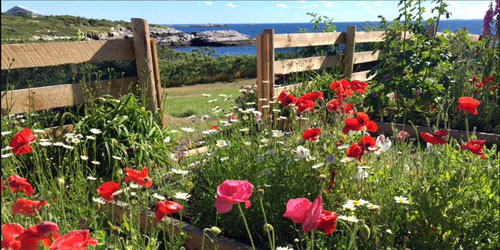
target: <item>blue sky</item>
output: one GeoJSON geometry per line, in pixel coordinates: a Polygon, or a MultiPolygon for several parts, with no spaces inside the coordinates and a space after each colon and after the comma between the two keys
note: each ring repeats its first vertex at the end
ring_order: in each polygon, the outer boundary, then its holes
{"type": "MultiPolygon", "coordinates": [[[[333,17],[335,22],[354,21],[376,21],[378,15],[383,15],[388,18],[394,18],[397,14],[397,1],[313,1],[309,0],[303,1],[176,1],[6,1],[2,0],[1,12],[3,12],[16,5],[21,5],[40,12],[45,15],[61,15],[65,14],[93,18],[116,20],[128,20],[132,17],[146,18],[150,23],[161,24],[226,23],[275,23],[298,22],[310,22],[310,17],[305,13],[312,12],[333,17]]],[[[490,1],[448,1],[452,14],[451,19],[482,19],[488,7],[490,1]]]]}

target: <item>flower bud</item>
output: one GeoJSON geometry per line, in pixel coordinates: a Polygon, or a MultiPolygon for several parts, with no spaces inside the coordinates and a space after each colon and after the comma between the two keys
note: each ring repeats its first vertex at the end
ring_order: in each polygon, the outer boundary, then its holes
{"type": "Polygon", "coordinates": [[[66,183],[65,182],[64,178],[58,178],[57,181],[60,186],[62,186],[66,183]]]}
{"type": "Polygon", "coordinates": [[[117,226],[113,226],[112,229],[112,233],[116,235],[118,235],[119,234],[121,229],[119,229],[121,228],[117,226]]]}
{"type": "Polygon", "coordinates": [[[326,175],[322,174],[320,176],[319,174],[319,179],[323,181],[327,179],[326,175]]]}
{"type": "Polygon", "coordinates": [[[258,193],[261,197],[264,193],[264,189],[258,189],[258,193]]]}
{"type": "Polygon", "coordinates": [[[294,241],[295,243],[299,243],[301,241],[297,238],[295,238],[294,241]]]}
{"type": "Polygon", "coordinates": [[[221,233],[221,229],[215,226],[214,226],[210,228],[210,232],[215,235],[217,235],[221,233]]]}
{"type": "Polygon", "coordinates": [[[271,225],[272,224],[266,223],[263,228],[265,232],[270,232],[274,230],[273,226],[271,225]]]}

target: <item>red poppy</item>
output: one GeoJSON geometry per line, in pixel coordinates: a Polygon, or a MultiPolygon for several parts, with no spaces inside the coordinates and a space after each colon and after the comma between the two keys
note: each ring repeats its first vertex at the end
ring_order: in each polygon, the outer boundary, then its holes
{"type": "Polygon", "coordinates": [[[277,100],[281,102],[283,106],[287,107],[288,106],[291,104],[296,104],[297,102],[297,98],[296,98],[291,94],[287,93],[286,91],[282,91],[278,97],[277,100]]]}
{"type": "Polygon", "coordinates": [[[474,76],[471,81],[472,83],[476,83],[479,79],[475,76],[474,76]]]}
{"type": "Polygon", "coordinates": [[[494,85],[490,87],[490,90],[493,91],[497,90],[499,86],[498,84],[496,85],[494,85]]]}
{"type": "Polygon", "coordinates": [[[21,132],[17,132],[10,143],[10,147],[12,147],[12,151],[17,155],[23,155],[27,153],[32,153],[32,147],[30,146],[30,142],[34,141],[36,139],[34,135],[30,129],[28,128],[24,128],[21,132]]]}
{"type": "Polygon", "coordinates": [[[98,194],[105,200],[110,201],[114,199],[113,195],[120,187],[121,183],[119,182],[107,182],[103,184],[97,189],[98,194]]]}
{"type": "Polygon", "coordinates": [[[14,175],[10,177],[7,182],[12,192],[17,193],[19,190],[24,191],[27,196],[29,196],[33,195],[34,191],[31,185],[26,179],[21,177],[17,175],[14,175]]]}
{"type": "Polygon", "coordinates": [[[34,215],[40,210],[42,206],[46,206],[48,204],[46,201],[42,200],[37,201],[35,200],[21,199],[17,199],[17,201],[12,207],[12,213],[15,214],[23,214],[28,216],[30,215],[34,215]]]}
{"type": "Polygon", "coordinates": [[[359,123],[358,119],[354,118],[345,118],[344,121],[345,121],[345,125],[343,129],[342,130],[344,134],[350,133],[348,132],[350,131],[358,131],[362,129],[362,127],[359,123]]]}
{"type": "Polygon", "coordinates": [[[96,239],[89,236],[90,234],[89,230],[76,230],[71,232],[56,239],[52,245],[50,249],[53,250],[83,250],[87,249],[87,245],[95,246],[99,243],[96,239]]]}
{"type": "Polygon", "coordinates": [[[353,158],[357,158],[360,162],[361,160],[362,155],[363,157],[364,151],[363,147],[362,147],[356,143],[354,143],[348,148],[347,152],[347,156],[353,158]]]}
{"type": "Polygon", "coordinates": [[[297,113],[300,114],[304,112],[304,111],[308,111],[312,112],[314,107],[317,105],[315,102],[302,97],[300,97],[297,102],[298,108],[297,113]]]}
{"type": "Polygon", "coordinates": [[[173,201],[158,201],[157,204],[156,213],[155,211],[156,222],[158,222],[162,220],[162,219],[165,215],[169,215],[173,213],[176,213],[183,209],[183,206],[173,201]]]}
{"type": "Polygon", "coordinates": [[[483,79],[484,84],[488,85],[489,84],[495,81],[496,80],[494,76],[489,76],[483,79]]]}
{"type": "Polygon", "coordinates": [[[476,83],[475,86],[476,88],[480,88],[484,86],[484,83],[482,82],[478,82],[480,83],[476,83]]]}
{"type": "Polygon", "coordinates": [[[370,120],[368,115],[366,113],[362,112],[358,112],[356,118],[361,126],[365,126],[370,120]]]}
{"type": "Polygon", "coordinates": [[[313,128],[309,129],[306,129],[303,134],[303,139],[306,140],[317,141],[319,136],[321,133],[321,129],[319,128],[313,128]]]}
{"type": "Polygon", "coordinates": [[[378,127],[377,123],[373,121],[369,121],[366,125],[366,127],[367,131],[375,133],[376,131],[377,133],[378,127]]]}
{"type": "Polygon", "coordinates": [[[318,99],[322,100],[323,102],[324,100],[323,92],[319,91],[314,92],[307,93],[302,97],[304,98],[312,101],[316,101],[318,99]]]}
{"type": "Polygon", "coordinates": [[[464,150],[468,150],[474,154],[478,155],[482,155],[481,156],[482,159],[486,159],[483,148],[484,148],[484,144],[487,142],[484,140],[471,140],[466,144],[465,144],[460,147],[464,150]]]}
{"type": "Polygon", "coordinates": [[[359,146],[362,147],[363,150],[369,150],[369,148],[372,148],[376,146],[376,140],[372,137],[368,135],[363,137],[362,137],[358,143],[359,146]]]}
{"type": "Polygon", "coordinates": [[[349,114],[354,115],[355,111],[354,110],[354,105],[349,103],[347,103],[343,109],[343,111],[342,109],[343,114],[349,114]]]}
{"type": "Polygon", "coordinates": [[[218,126],[216,125],[212,126],[211,126],[210,130],[218,131],[216,130],[218,130],[218,126]]]}
{"type": "Polygon", "coordinates": [[[38,250],[38,241],[40,241],[46,246],[44,247],[49,247],[52,243],[52,239],[57,239],[59,236],[59,227],[55,223],[49,222],[41,222],[43,223],[33,226],[31,226],[18,236],[18,240],[22,242],[23,248],[21,249],[27,249],[24,245],[35,244],[37,248],[32,248],[38,250]]]}
{"type": "Polygon", "coordinates": [[[443,129],[432,133],[433,134],[428,133],[420,132],[420,136],[428,143],[435,145],[439,144],[443,145],[448,143],[449,142],[442,137],[444,137],[448,135],[448,131],[443,129]]]}
{"type": "Polygon", "coordinates": [[[365,93],[366,91],[367,86],[368,88],[368,83],[361,81],[356,80],[352,80],[350,85],[352,90],[359,93],[365,93]]]}
{"type": "Polygon", "coordinates": [[[152,186],[152,182],[149,176],[148,175],[148,167],[143,167],[142,171],[126,168],[127,175],[124,180],[127,183],[131,181],[135,182],[136,183],[145,187],[150,187],[152,186]]]}
{"type": "Polygon", "coordinates": [[[455,109],[461,109],[468,113],[475,115],[479,114],[478,113],[477,109],[480,104],[481,103],[477,100],[471,97],[463,97],[459,98],[459,106],[455,109]]]}
{"type": "Polygon", "coordinates": [[[2,225],[1,230],[2,234],[4,238],[1,243],[1,248],[3,249],[8,248],[6,249],[17,250],[21,250],[21,243],[17,238],[24,230],[24,229],[21,225],[14,223],[10,224],[6,224],[2,225]]]}
{"type": "Polygon", "coordinates": [[[330,88],[334,91],[336,91],[336,94],[335,94],[339,100],[343,100],[347,97],[349,97],[353,96],[353,92],[351,88],[351,84],[348,80],[344,79],[339,81],[334,81],[334,82],[330,84],[330,88]]]}
{"type": "Polygon", "coordinates": [[[326,108],[331,112],[337,112],[341,111],[342,107],[342,103],[341,101],[336,99],[333,99],[326,104],[326,108]]]}
{"type": "Polygon", "coordinates": [[[336,212],[330,211],[324,211],[320,218],[320,220],[317,225],[315,229],[323,231],[326,235],[329,235],[336,231],[337,218],[338,216],[336,212]]]}

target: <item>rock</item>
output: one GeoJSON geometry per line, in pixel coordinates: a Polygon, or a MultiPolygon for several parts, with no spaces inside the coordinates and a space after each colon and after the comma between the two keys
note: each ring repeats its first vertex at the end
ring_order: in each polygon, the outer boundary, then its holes
{"type": "Polygon", "coordinates": [[[247,35],[238,32],[234,30],[219,30],[215,31],[206,31],[194,33],[196,38],[192,40],[192,46],[229,46],[246,45],[250,45],[255,43],[255,39],[247,35]]]}

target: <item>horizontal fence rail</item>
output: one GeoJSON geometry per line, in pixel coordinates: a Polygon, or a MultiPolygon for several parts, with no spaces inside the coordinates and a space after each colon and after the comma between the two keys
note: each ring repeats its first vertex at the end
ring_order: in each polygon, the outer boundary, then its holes
{"type": "Polygon", "coordinates": [[[53,66],[68,64],[78,64],[90,62],[116,61],[121,60],[135,60],[133,42],[134,41],[125,39],[115,39],[117,40],[95,41],[69,42],[39,43],[13,44],[1,45],[1,70],[53,66]]]}

